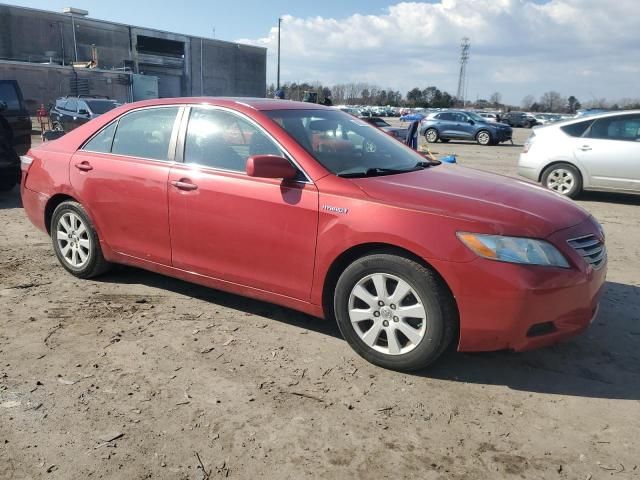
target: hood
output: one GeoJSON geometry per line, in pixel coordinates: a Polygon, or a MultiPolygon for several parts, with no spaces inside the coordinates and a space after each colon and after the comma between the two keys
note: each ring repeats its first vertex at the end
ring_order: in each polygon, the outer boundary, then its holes
{"type": "Polygon", "coordinates": [[[395,175],[352,179],[369,196],[382,202],[476,223],[475,227],[478,232],[544,238],[561,229],[577,225],[590,216],[588,212],[570,200],[536,185],[503,176],[482,172],[457,165],[442,165],[419,171],[395,175]]]}

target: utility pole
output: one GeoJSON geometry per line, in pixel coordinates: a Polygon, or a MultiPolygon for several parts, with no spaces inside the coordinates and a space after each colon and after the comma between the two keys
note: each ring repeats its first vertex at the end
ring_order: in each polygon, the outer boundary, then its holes
{"type": "Polygon", "coordinates": [[[281,50],[281,24],[282,20],[280,17],[278,20],[278,41],[277,62],[277,85],[276,89],[279,90],[280,88],[280,72],[281,50]]]}
{"type": "Polygon", "coordinates": [[[467,84],[466,71],[466,66],[469,59],[470,41],[469,37],[464,37],[460,46],[461,50],[460,59],[460,68],[457,93],[456,97],[458,101],[462,101],[463,107],[465,106],[465,97],[467,84]]]}

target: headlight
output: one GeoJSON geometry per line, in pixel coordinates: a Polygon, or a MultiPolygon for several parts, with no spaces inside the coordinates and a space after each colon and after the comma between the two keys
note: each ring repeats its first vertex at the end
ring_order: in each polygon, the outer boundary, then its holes
{"type": "Polygon", "coordinates": [[[546,241],[526,238],[458,232],[457,236],[468,248],[481,257],[493,260],[514,263],[569,268],[569,264],[563,255],[552,245],[546,241]]]}

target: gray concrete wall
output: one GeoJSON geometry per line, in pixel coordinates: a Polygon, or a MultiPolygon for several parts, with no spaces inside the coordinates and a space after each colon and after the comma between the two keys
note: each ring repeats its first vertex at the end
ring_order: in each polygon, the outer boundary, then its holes
{"type": "MultiPolygon", "coordinates": [[[[74,72],[71,67],[66,67],[51,65],[38,65],[15,62],[0,61],[0,80],[7,79],[13,79],[17,80],[21,88],[26,105],[32,115],[42,103],[46,106],[50,103],[54,103],[56,98],[74,93],[70,87],[70,80],[75,77],[74,72]]],[[[121,102],[129,101],[129,87],[118,82],[121,73],[109,71],[75,69],[79,79],[88,79],[91,94],[108,96],[121,102]]]]}
{"type": "MultiPolygon", "coordinates": [[[[178,94],[183,96],[200,95],[201,90],[207,95],[246,96],[264,97],[266,86],[266,49],[211,39],[204,39],[202,75],[200,61],[200,37],[191,36],[76,16],[74,20],[79,61],[89,61],[91,57],[91,45],[95,44],[98,51],[98,62],[100,69],[107,70],[123,67],[123,60],[133,60],[134,71],[158,76],[161,87],[161,96],[178,94]],[[137,34],[179,41],[185,43],[184,58],[137,53],[137,34]]],[[[69,64],[75,57],[71,17],[65,14],[11,6],[0,4],[0,59],[38,63],[48,61],[47,51],[55,62],[69,64]]],[[[52,91],[37,98],[54,96],[52,91]]],[[[5,72],[0,74],[6,79],[9,73],[5,72]]]]}

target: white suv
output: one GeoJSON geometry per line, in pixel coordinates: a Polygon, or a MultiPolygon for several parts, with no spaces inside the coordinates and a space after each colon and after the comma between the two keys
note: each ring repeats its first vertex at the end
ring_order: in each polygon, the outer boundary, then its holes
{"type": "Polygon", "coordinates": [[[535,128],[525,145],[519,159],[518,168],[519,175],[535,181],[556,192],[574,199],[583,190],[604,190],[634,192],[640,193],[640,110],[613,112],[575,119],[555,124],[535,128]]]}

